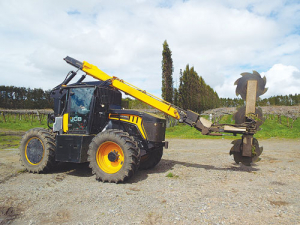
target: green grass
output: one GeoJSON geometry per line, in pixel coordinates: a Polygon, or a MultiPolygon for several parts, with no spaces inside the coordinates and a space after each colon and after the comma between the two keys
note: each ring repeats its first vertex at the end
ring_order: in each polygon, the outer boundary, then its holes
{"type": "Polygon", "coordinates": [[[0,149],[14,148],[18,148],[21,138],[21,136],[7,135],[4,134],[6,133],[0,133],[0,149]]]}
{"type": "MultiPolygon", "coordinates": [[[[287,117],[283,116],[281,116],[281,125],[277,120],[277,118],[273,120],[269,119],[267,119],[261,127],[261,130],[256,133],[258,134],[255,134],[255,137],[260,138],[269,138],[273,137],[282,138],[291,138],[293,139],[300,138],[300,118],[297,119],[293,124],[293,128],[288,127],[287,124],[287,117]]],[[[290,121],[291,123],[291,119],[289,119],[290,121]]]]}
{"type": "Polygon", "coordinates": [[[0,129],[6,131],[4,130],[11,131],[26,131],[32,128],[38,127],[43,128],[47,128],[46,120],[40,124],[41,123],[37,120],[29,121],[19,120],[15,120],[10,118],[10,119],[5,122],[4,122],[2,118],[0,121],[0,129]]]}
{"type": "Polygon", "coordinates": [[[177,175],[175,175],[171,172],[169,172],[166,176],[166,177],[171,178],[179,178],[179,176],[177,175]]]}
{"type": "MultiPolygon", "coordinates": [[[[203,135],[197,130],[196,129],[184,124],[178,124],[177,126],[168,128],[166,130],[166,138],[173,138],[192,139],[211,139],[228,138],[232,138],[232,136],[221,136],[223,137],[217,136],[211,136],[203,135]]],[[[232,120],[232,116],[230,115],[226,115],[222,117],[222,119],[218,122],[221,123],[225,123],[230,124],[235,122],[233,121],[232,120]]],[[[235,136],[234,139],[236,138],[235,136]]]]}
{"type": "Polygon", "coordinates": [[[4,121],[3,116],[0,116],[0,149],[17,148],[18,148],[22,135],[22,134],[30,129],[38,127],[43,128],[47,128],[46,119],[44,119],[41,124],[36,117],[32,119],[32,117],[25,119],[20,120],[19,118],[14,116],[15,115],[6,115],[6,122],[4,121]],[[16,134],[12,134],[6,135],[11,132],[13,132],[16,134]]]}
{"type": "MultiPolygon", "coordinates": [[[[273,137],[280,138],[292,138],[290,139],[300,138],[300,119],[298,118],[294,123],[292,128],[290,128],[290,125],[288,126],[287,118],[283,116],[281,118],[281,125],[278,121],[277,117],[273,119],[268,119],[260,126],[261,130],[256,133],[254,137],[265,139],[273,137]]],[[[180,124],[174,127],[167,128],[166,135],[167,138],[176,138],[191,139],[212,138],[212,139],[216,138],[220,138],[222,137],[207,136],[202,134],[194,128],[183,124],[180,124]]],[[[229,123],[234,124],[234,121],[232,119],[232,115],[225,115],[218,123],[229,123]]],[[[230,139],[236,139],[236,137],[232,136],[222,136],[230,139]]],[[[291,123],[291,118],[289,122],[291,123]]]]}

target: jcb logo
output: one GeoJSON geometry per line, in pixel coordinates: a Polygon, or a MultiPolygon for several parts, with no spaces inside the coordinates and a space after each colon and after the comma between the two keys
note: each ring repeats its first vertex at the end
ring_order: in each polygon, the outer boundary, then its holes
{"type": "Polygon", "coordinates": [[[73,122],[81,122],[82,121],[82,117],[74,116],[76,117],[70,117],[70,121],[73,122]]]}

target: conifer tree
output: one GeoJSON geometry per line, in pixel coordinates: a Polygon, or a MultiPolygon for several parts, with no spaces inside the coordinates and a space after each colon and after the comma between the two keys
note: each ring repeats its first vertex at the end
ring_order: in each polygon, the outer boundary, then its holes
{"type": "Polygon", "coordinates": [[[162,59],[162,98],[168,102],[173,103],[173,79],[172,75],[173,71],[173,66],[172,53],[170,49],[169,48],[167,41],[165,40],[163,44],[162,59]]]}
{"type": "Polygon", "coordinates": [[[184,109],[189,109],[199,113],[205,110],[217,107],[218,106],[219,98],[217,94],[210,86],[206,84],[203,78],[197,74],[193,67],[190,68],[188,64],[184,72],[180,71],[180,84],[178,92],[178,96],[179,106],[184,109]]]}

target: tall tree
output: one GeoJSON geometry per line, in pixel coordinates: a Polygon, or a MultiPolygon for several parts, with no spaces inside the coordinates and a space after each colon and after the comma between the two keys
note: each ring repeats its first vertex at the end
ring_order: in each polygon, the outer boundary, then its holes
{"type": "Polygon", "coordinates": [[[216,92],[208,85],[207,85],[202,77],[198,75],[194,68],[187,65],[184,71],[180,70],[180,83],[178,96],[179,106],[185,109],[189,109],[199,113],[205,110],[217,107],[219,104],[219,98],[216,92]]]}
{"type": "Polygon", "coordinates": [[[162,59],[162,98],[168,102],[173,103],[173,76],[172,78],[173,70],[173,66],[172,53],[170,49],[169,48],[167,41],[165,40],[163,44],[162,59]]]}
{"type": "Polygon", "coordinates": [[[199,77],[195,70],[194,72],[194,67],[189,68],[188,64],[182,74],[182,70],[181,72],[180,83],[179,90],[179,96],[180,106],[185,109],[190,109],[194,111],[198,111],[197,110],[199,87],[199,77]]]}

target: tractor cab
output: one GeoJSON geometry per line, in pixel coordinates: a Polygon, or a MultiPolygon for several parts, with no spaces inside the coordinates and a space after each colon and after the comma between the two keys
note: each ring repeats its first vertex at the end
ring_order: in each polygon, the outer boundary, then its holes
{"type": "Polygon", "coordinates": [[[103,84],[104,82],[99,81],[95,82],[89,82],[82,84],[75,84],[62,87],[51,92],[51,96],[54,100],[54,114],[55,122],[53,126],[53,131],[62,134],[98,134],[104,127],[108,120],[108,111],[111,109],[121,109],[121,92],[103,84]]]}
{"type": "Polygon", "coordinates": [[[72,162],[79,163],[87,161],[87,150],[92,139],[107,125],[109,112],[110,109],[121,109],[121,92],[106,85],[105,82],[99,81],[93,82],[78,83],[67,85],[62,85],[56,88],[51,92],[51,96],[54,100],[54,113],[50,116],[53,122],[52,130],[56,135],[56,149],[55,160],[63,162],[72,162]]]}

